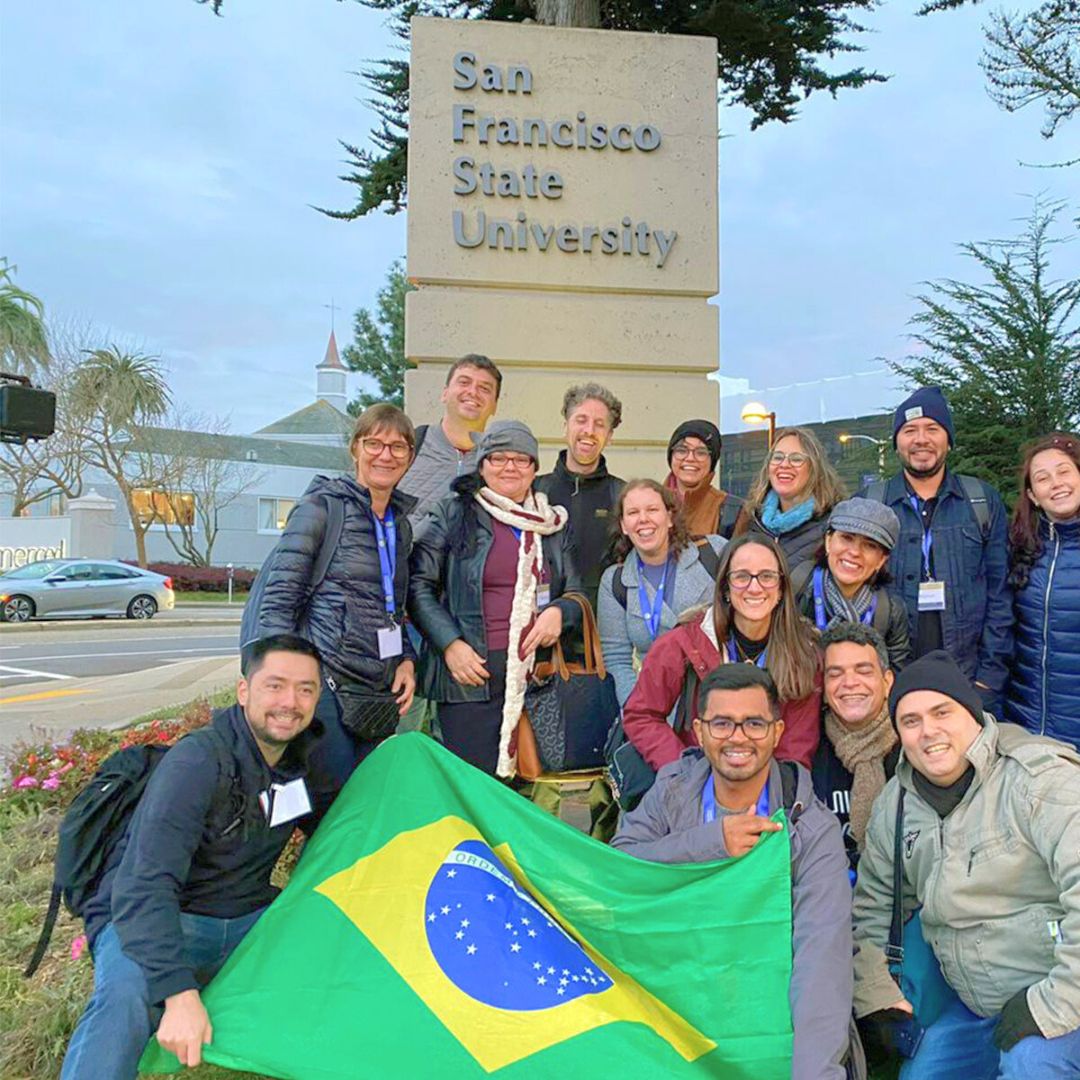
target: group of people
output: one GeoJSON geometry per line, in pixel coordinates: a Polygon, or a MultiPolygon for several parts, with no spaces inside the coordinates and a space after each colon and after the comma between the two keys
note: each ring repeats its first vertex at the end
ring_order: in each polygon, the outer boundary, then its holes
{"type": "Polygon", "coordinates": [[[316,478],[294,510],[245,607],[238,704],[170,751],[154,773],[88,919],[96,989],[70,1045],[62,1077],[131,1076],[150,1033],[190,1065],[213,1033],[198,993],[272,897],[268,872],[295,825],[311,829],[364,756],[422,709],[445,747],[473,766],[512,783],[517,728],[534,663],[559,640],[573,650],[585,597],[594,608],[625,735],[657,777],[639,804],[622,815],[612,845],[638,857],[671,862],[738,858],[768,832],[788,828],[792,855],[794,1077],[859,1077],[864,1054],[905,1053],[904,1077],[1080,1076],[1080,437],[1052,432],[1026,450],[1012,523],[992,486],[949,469],[953,419],[940,389],[919,388],[894,413],[894,441],[901,471],[849,498],[818,439],[806,428],[780,429],[745,500],[715,486],[722,436],[709,420],[687,420],[670,435],[666,477],[622,480],[608,473],[603,453],[623,418],[619,399],[595,382],[569,388],[562,403],[566,443],[552,472],[541,475],[538,440],[520,420],[495,420],[503,376],[486,356],[466,355],[447,373],[441,421],[418,427],[394,405],[373,405],[357,418],[350,446],[354,475],[316,478]],[[901,976],[895,923],[929,943],[948,994],[933,1010],[918,993],[910,961],[901,976]]]}

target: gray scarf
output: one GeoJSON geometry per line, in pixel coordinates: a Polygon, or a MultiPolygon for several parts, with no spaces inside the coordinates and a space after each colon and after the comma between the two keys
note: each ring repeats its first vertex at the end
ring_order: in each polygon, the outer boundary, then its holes
{"type": "Polygon", "coordinates": [[[841,622],[852,622],[859,623],[870,608],[873,601],[874,591],[865,583],[850,600],[846,598],[835,581],[830,571],[826,569],[823,578],[823,585],[826,610],[830,615],[827,628],[841,622]]]}

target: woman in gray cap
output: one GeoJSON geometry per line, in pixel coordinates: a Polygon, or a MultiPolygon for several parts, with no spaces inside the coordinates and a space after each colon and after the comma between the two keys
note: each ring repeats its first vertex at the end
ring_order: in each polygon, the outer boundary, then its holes
{"type": "Polygon", "coordinates": [[[450,494],[434,505],[417,527],[410,564],[409,615],[425,640],[421,656],[420,681],[425,698],[436,703],[443,744],[460,757],[487,772],[507,779],[515,774],[515,757],[510,748],[521,714],[526,682],[539,648],[547,647],[581,623],[581,609],[575,602],[559,600],[566,591],[580,591],[569,548],[566,509],[549,505],[545,495],[532,489],[538,466],[538,443],[526,424],[512,420],[492,422],[477,443],[477,472],[455,479],[450,494]]]}
{"type": "Polygon", "coordinates": [[[885,638],[892,668],[898,671],[912,659],[906,608],[887,589],[889,577],[886,565],[899,536],[900,523],[890,507],[877,501],[855,497],[836,504],[830,513],[823,544],[814,560],[805,561],[792,570],[792,583],[801,612],[814,622],[820,633],[840,622],[860,622],[874,627],[885,638]]]}

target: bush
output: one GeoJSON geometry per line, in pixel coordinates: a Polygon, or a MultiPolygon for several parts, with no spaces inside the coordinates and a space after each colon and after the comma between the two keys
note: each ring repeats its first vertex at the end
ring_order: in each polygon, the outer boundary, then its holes
{"type": "MultiPolygon", "coordinates": [[[[172,578],[174,590],[186,592],[226,592],[228,587],[228,571],[226,567],[197,567],[186,564],[164,563],[152,563],[147,566],[149,570],[172,578]]],[[[234,568],[233,585],[235,591],[249,591],[257,571],[243,568],[234,568]]]]}

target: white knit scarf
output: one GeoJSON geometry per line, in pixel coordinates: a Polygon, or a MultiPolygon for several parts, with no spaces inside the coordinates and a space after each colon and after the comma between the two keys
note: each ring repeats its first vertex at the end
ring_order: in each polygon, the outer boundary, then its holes
{"type": "Polygon", "coordinates": [[[542,537],[552,535],[563,529],[568,518],[567,510],[560,506],[551,506],[542,492],[530,492],[520,504],[483,486],[475,495],[477,503],[495,520],[520,531],[517,572],[510,618],[506,678],[498,761],[496,775],[503,777],[513,777],[516,767],[516,754],[510,754],[511,740],[519,724],[528,676],[535,664],[535,652],[525,659],[520,656],[520,644],[535,620],[537,613],[537,591],[543,569],[542,537]]]}

